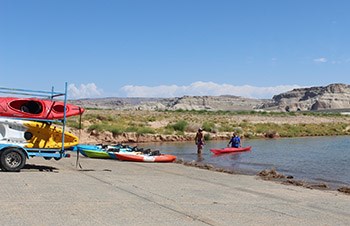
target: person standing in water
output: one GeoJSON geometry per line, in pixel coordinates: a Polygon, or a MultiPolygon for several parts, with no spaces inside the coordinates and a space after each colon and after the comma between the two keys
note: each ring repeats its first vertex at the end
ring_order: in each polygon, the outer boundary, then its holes
{"type": "Polygon", "coordinates": [[[203,147],[204,143],[204,138],[203,129],[201,128],[199,128],[197,133],[196,134],[195,139],[195,143],[197,147],[197,154],[201,154],[202,152],[203,147]]]}

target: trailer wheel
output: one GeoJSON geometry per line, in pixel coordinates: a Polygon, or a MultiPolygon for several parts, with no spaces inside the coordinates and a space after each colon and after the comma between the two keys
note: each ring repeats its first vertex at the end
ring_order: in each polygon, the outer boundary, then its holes
{"type": "Polygon", "coordinates": [[[0,158],[0,164],[3,170],[11,172],[19,172],[24,166],[26,162],[26,157],[24,153],[20,150],[16,148],[8,148],[1,153],[0,158]]]}

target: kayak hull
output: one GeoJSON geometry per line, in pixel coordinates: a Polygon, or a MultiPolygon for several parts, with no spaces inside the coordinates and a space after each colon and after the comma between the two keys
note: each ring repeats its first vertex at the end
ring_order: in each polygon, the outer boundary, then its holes
{"type": "Polygon", "coordinates": [[[136,153],[130,154],[132,153],[115,153],[116,157],[120,160],[125,161],[144,162],[172,162],[176,160],[176,156],[167,154],[161,154],[156,156],[146,155],[136,153]]]}
{"type": "Polygon", "coordinates": [[[86,149],[82,149],[80,150],[79,150],[81,154],[85,156],[85,157],[94,158],[108,159],[112,159],[114,156],[115,155],[111,155],[107,152],[103,150],[96,150],[86,149]]]}
{"type": "MultiPolygon", "coordinates": [[[[4,118],[0,117],[0,144],[15,144],[22,147],[27,148],[56,148],[54,149],[62,148],[62,133],[63,131],[61,127],[43,122],[30,121],[14,119],[10,118],[4,118]]],[[[64,134],[64,148],[68,148],[77,145],[79,142],[78,137],[69,132],[65,131],[64,134]]]]}
{"type": "Polygon", "coordinates": [[[131,148],[120,148],[116,149],[113,151],[108,151],[110,150],[114,150],[111,148],[104,148],[99,145],[84,145],[78,144],[80,145],[75,146],[75,150],[79,151],[83,156],[91,158],[111,159],[117,159],[116,155],[115,154],[118,149],[118,152],[131,152],[131,148]]]}
{"type": "Polygon", "coordinates": [[[104,146],[98,145],[82,145],[80,144],[75,146],[73,150],[78,151],[85,157],[93,158],[112,159],[116,159],[125,161],[146,162],[171,162],[175,160],[177,156],[164,154],[155,155],[149,154],[145,154],[140,151],[133,151],[134,148],[129,146],[111,145],[104,146]]]}
{"type": "MultiPolygon", "coordinates": [[[[60,101],[55,101],[47,99],[33,98],[27,98],[5,97],[0,97],[0,116],[9,117],[19,118],[42,119],[47,119],[51,120],[56,119],[64,119],[64,102],[60,101]]],[[[74,116],[83,114],[84,109],[72,104],[66,104],[66,117],[74,116]]]]}
{"type": "Polygon", "coordinates": [[[250,151],[252,147],[250,146],[246,146],[248,147],[244,147],[236,148],[230,147],[219,149],[210,149],[211,152],[215,154],[231,153],[236,152],[241,152],[250,151]]]}

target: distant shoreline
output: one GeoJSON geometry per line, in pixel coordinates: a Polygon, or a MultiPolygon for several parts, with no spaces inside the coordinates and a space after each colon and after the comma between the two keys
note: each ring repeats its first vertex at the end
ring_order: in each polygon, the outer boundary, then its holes
{"type": "Polygon", "coordinates": [[[114,110],[87,110],[82,117],[82,129],[79,130],[79,117],[72,117],[68,119],[68,125],[71,131],[80,137],[81,143],[134,143],[157,142],[192,141],[198,128],[201,127],[205,130],[205,136],[206,140],[222,140],[229,139],[233,132],[237,132],[243,139],[262,138],[297,137],[320,136],[350,135],[350,116],[346,115],[326,113],[277,113],[255,112],[223,112],[189,111],[142,111],[136,110],[132,111],[114,110]]]}

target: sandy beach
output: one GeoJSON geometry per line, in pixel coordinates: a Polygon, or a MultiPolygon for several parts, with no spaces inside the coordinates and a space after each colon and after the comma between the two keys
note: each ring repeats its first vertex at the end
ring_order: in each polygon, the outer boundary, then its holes
{"type": "Polygon", "coordinates": [[[309,189],[262,180],[258,177],[223,173],[173,163],[161,164],[124,162],[80,157],[80,167],[76,168],[76,158],[74,152],[72,157],[58,161],[35,158],[29,160],[25,168],[19,173],[9,173],[0,171],[1,191],[0,201],[1,205],[0,214],[2,225],[350,225],[350,196],[339,192],[309,189]]]}

